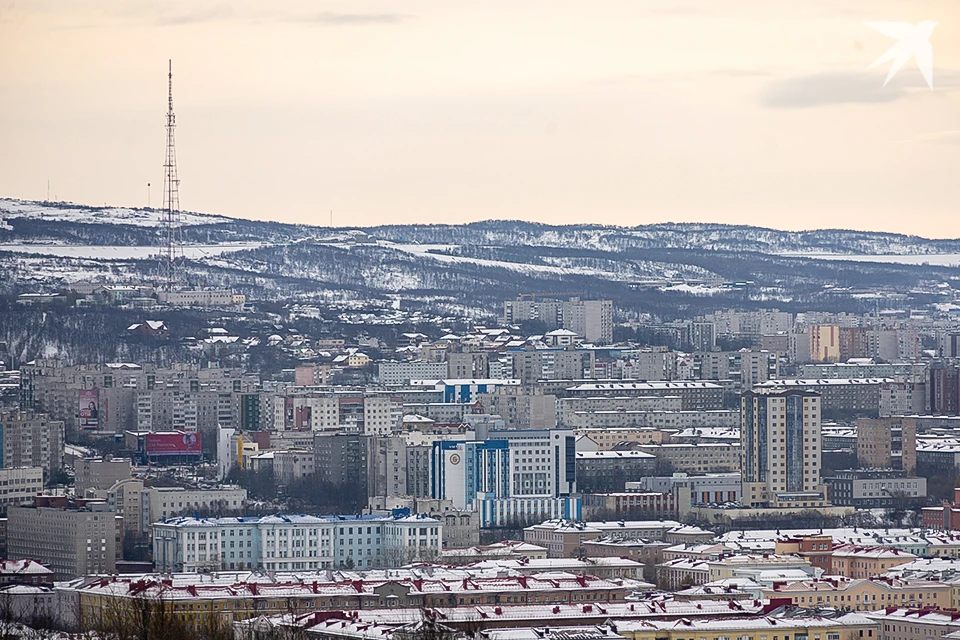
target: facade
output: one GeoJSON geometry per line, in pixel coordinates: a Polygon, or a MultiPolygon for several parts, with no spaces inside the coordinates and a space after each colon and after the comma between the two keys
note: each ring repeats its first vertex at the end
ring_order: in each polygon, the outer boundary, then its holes
{"type": "Polygon", "coordinates": [[[576,453],[576,477],[580,492],[589,493],[624,492],[627,482],[631,482],[652,474],[655,470],[656,458],[651,454],[640,451],[596,451],[576,453]]]}
{"type": "Polygon", "coordinates": [[[375,486],[374,471],[373,467],[375,459],[372,451],[374,438],[368,435],[340,433],[334,434],[316,433],[314,440],[315,463],[317,479],[337,484],[355,486],[369,496],[371,487],[375,486]]]}
{"type": "Polygon", "coordinates": [[[690,509],[690,492],[689,487],[679,485],[669,492],[629,492],[585,493],[583,497],[583,506],[586,516],[591,518],[610,517],[627,517],[676,518],[687,515],[690,509]]]}
{"type": "MultiPolygon", "coordinates": [[[[682,411],[703,411],[723,409],[723,387],[717,383],[704,381],[635,381],[614,380],[610,381],[594,381],[577,383],[573,380],[560,383],[566,397],[650,397],[675,396],[680,398],[682,411]]],[[[544,387],[546,392],[549,387],[544,387]]]]}
{"type": "Polygon", "coordinates": [[[276,481],[282,486],[286,486],[303,478],[314,475],[316,470],[315,461],[315,454],[313,450],[289,449],[273,452],[273,471],[276,481]]]}
{"type": "Polygon", "coordinates": [[[831,555],[831,575],[843,576],[848,578],[863,579],[884,575],[888,570],[909,563],[916,559],[915,555],[890,547],[861,547],[854,545],[841,545],[834,548],[831,555]]]}
{"type": "Polygon", "coordinates": [[[896,417],[898,418],[857,419],[857,447],[858,463],[861,468],[882,469],[892,469],[902,471],[910,478],[916,474],[917,455],[916,448],[917,444],[916,437],[917,433],[916,420],[908,417],[896,417]]]}
{"type": "Polygon", "coordinates": [[[330,516],[280,515],[260,517],[196,518],[173,518],[152,525],[155,564],[158,571],[196,572],[241,569],[264,569],[269,571],[308,570],[335,568],[368,568],[399,565],[418,560],[431,560],[440,556],[443,523],[423,515],[411,516],[399,512],[393,516],[330,516]]]}
{"type": "Polygon", "coordinates": [[[13,506],[8,509],[7,532],[8,558],[13,559],[33,559],[53,570],[58,581],[94,573],[114,573],[117,550],[118,528],[116,516],[103,501],[78,502],[71,508],[66,498],[37,499],[36,506],[13,506]]]}
{"type": "Polygon", "coordinates": [[[48,415],[26,411],[1,411],[0,416],[0,467],[5,468],[30,467],[42,467],[48,480],[55,471],[61,470],[64,454],[64,422],[51,419],[48,415]]]}
{"type": "Polygon", "coordinates": [[[853,579],[848,578],[832,578],[796,582],[775,586],[764,591],[764,598],[789,598],[793,605],[806,608],[832,606],[857,611],[879,611],[891,606],[922,606],[934,608],[948,608],[951,601],[951,588],[948,584],[923,580],[888,578],[853,579]]]}
{"type": "Polygon", "coordinates": [[[852,506],[860,509],[890,507],[895,505],[897,500],[923,498],[927,493],[927,479],[922,477],[907,478],[903,471],[887,469],[857,469],[836,471],[832,477],[824,477],[823,482],[828,487],[830,502],[837,506],[852,506]]]}
{"type": "Polygon", "coordinates": [[[144,489],[142,496],[142,533],[150,533],[152,523],[186,514],[193,514],[198,511],[217,513],[230,513],[242,510],[247,501],[247,490],[237,486],[224,485],[215,489],[196,490],[177,487],[152,487],[144,489]]]}
{"type": "Polygon", "coordinates": [[[742,486],[741,478],[739,473],[718,473],[698,475],[692,475],[677,473],[670,476],[648,477],[643,478],[638,481],[626,483],[626,491],[655,492],[665,492],[672,491],[675,486],[685,485],[690,487],[691,502],[695,505],[702,504],[733,502],[740,502],[742,486]]]}
{"type": "MultiPolygon", "coordinates": [[[[400,570],[390,572],[397,577],[367,576],[358,571],[355,579],[342,575],[332,580],[328,572],[304,572],[259,576],[248,572],[209,576],[201,582],[196,575],[174,574],[166,577],[155,574],[119,576],[115,580],[81,579],[56,586],[67,624],[81,625],[102,619],[105,613],[120,611],[136,599],[161,600],[169,604],[173,613],[199,630],[210,617],[229,622],[280,614],[312,615],[318,611],[324,619],[338,619],[326,613],[361,612],[381,613],[392,620],[402,619],[412,609],[418,617],[426,609],[447,612],[463,609],[467,617],[476,619],[480,605],[502,610],[513,605],[538,605],[544,613],[555,616],[557,607],[566,606],[568,619],[576,608],[583,617],[584,602],[591,606],[624,603],[630,590],[621,579],[607,579],[586,575],[575,576],[552,573],[542,577],[536,575],[480,576],[462,571],[447,570],[441,576],[421,577],[400,570]]],[[[354,638],[369,637],[369,632],[354,638]]]]}
{"type": "Polygon", "coordinates": [[[954,503],[933,507],[923,507],[921,513],[922,527],[938,531],[949,531],[960,530],[960,488],[954,488],[954,503]]]}
{"type": "Polygon", "coordinates": [[[742,424],[741,428],[743,495],[744,503],[752,507],[772,507],[821,506],[826,504],[825,490],[820,477],[820,398],[818,394],[801,389],[774,390],[768,389],[759,392],[749,392],[743,395],[741,403],[742,424]]]}
{"type": "Polygon", "coordinates": [[[123,518],[123,527],[124,535],[139,535],[143,533],[143,498],[144,488],[142,480],[129,478],[117,482],[106,491],[108,507],[118,516],[123,518]]]}
{"type": "Polygon", "coordinates": [[[846,415],[877,417],[880,412],[881,391],[885,383],[892,383],[896,381],[886,378],[872,378],[868,379],[791,379],[771,380],[756,386],[754,391],[799,389],[818,393],[821,397],[820,406],[822,412],[846,415]]]}
{"type": "Polygon", "coordinates": [[[412,380],[423,380],[442,379],[450,376],[447,362],[412,361],[406,362],[387,361],[378,363],[378,376],[381,384],[387,386],[397,386],[407,384],[412,380]]]}
{"type": "Polygon", "coordinates": [[[504,301],[503,324],[517,324],[522,322],[535,321],[541,322],[546,330],[567,329],[593,343],[606,344],[613,342],[613,302],[609,300],[582,300],[574,296],[567,301],[524,299],[504,301]]]}
{"type": "Polygon", "coordinates": [[[739,470],[741,465],[741,448],[740,444],[724,443],[668,443],[656,445],[652,444],[639,445],[635,448],[657,457],[657,473],[680,473],[697,474],[735,472],[739,470]]]}
{"type": "Polygon", "coordinates": [[[451,499],[455,508],[462,509],[472,505],[481,510],[481,527],[498,526],[519,521],[540,520],[547,518],[579,515],[579,501],[571,496],[577,491],[576,482],[575,436],[568,430],[527,430],[523,431],[491,431],[486,441],[434,441],[431,465],[431,494],[434,499],[451,499]]]}
{"type": "Polygon", "coordinates": [[[129,458],[117,458],[106,460],[99,458],[86,458],[78,460],[74,463],[75,483],[76,494],[82,496],[87,489],[104,490],[108,489],[121,480],[130,478],[132,474],[132,465],[129,458]]]}
{"type": "Polygon", "coordinates": [[[32,502],[33,497],[42,493],[44,484],[44,470],[39,467],[21,467],[17,468],[0,468],[0,508],[4,513],[9,506],[21,504],[25,502],[32,502]]]}
{"type": "MultiPolygon", "coordinates": [[[[585,542],[602,538],[613,540],[643,539],[649,541],[671,541],[671,533],[682,527],[679,522],[671,520],[649,520],[633,521],[627,520],[604,522],[593,521],[589,522],[555,519],[524,528],[524,541],[539,546],[547,548],[549,558],[567,558],[579,555],[585,542]]],[[[708,532],[701,532],[711,536],[708,532]]]]}
{"type": "Polygon", "coordinates": [[[551,429],[557,427],[557,399],[554,395],[533,394],[517,392],[516,388],[508,387],[497,393],[490,393],[478,394],[476,399],[483,407],[487,414],[499,415],[504,421],[505,428],[509,430],[528,429],[551,429]]]}

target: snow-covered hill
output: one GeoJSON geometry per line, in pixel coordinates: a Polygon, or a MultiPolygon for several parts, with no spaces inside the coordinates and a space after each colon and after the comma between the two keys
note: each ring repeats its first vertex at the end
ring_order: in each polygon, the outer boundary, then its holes
{"type": "MultiPolygon", "coordinates": [[[[21,219],[35,219],[86,224],[113,224],[146,227],[157,227],[161,225],[164,212],[158,209],[138,209],[119,207],[93,207],[69,203],[35,202],[0,198],[0,220],[21,219]]],[[[181,223],[185,226],[216,224],[233,221],[221,216],[181,212],[181,223]]]]}

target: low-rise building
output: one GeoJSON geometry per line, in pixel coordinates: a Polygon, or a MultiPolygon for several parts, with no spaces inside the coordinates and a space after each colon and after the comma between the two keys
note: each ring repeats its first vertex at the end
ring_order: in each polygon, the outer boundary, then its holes
{"type": "Polygon", "coordinates": [[[922,477],[906,477],[905,471],[889,469],[849,469],[837,471],[833,476],[822,478],[823,483],[827,486],[830,502],[837,506],[851,506],[862,509],[891,507],[899,501],[927,497],[927,479],[922,477]]]}
{"type": "Polygon", "coordinates": [[[764,591],[764,598],[789,598],[793,605],[807,608],[816,607],[834,607],[859,611],[877,611],[893,606],[923,606],[933,608],[946,608],[951,606],[951,586],[946,584],[924,580],[889,578],[854,579],[850,578],[828,578],[777,585],[764,591]]]}
{"type": "Polygon", "coordinates": [[[642,538],[650,540],[662,540],[671,541],[668,533],[682,528],[679,522],[670,520],[591,522],[580,522],[565,520],[550,520],[524,529],[524,541],[546,547],[550,558],[565,558],[579,555],[584,542],[603,537],[615,539],[629,539],[642,538]]]}
{"type": "Polygon", "coordinates": [[[152,525],[155,564],[158,570],[186,572],[239,569],[292,570],[313,570],[339,567],[360,569],[384,566],[396,566],[415,561],[434,560],[440,555],[443,523],[435,519],[399,510],[392,516],[365,515],[349,516],[278,515],[259,517],[187,518],[168,519],[152,525]]]}
{"type": "Polygon", "coordinates": [[[890,547],[879,546],[873,547],[862,547],[855,545],[841,545],[833,549],[832,556],[831,575],[843,576],[850,578],[868,578],[885,574],[888,570],[901,565],[909,563],[916,559],[915,555],[890,547]]]}

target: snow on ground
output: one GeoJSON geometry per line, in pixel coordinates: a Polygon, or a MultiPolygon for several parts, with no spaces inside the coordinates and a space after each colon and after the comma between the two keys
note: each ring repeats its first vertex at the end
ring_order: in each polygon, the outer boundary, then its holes
{"type": "Polygon", "coordinates": [[[639,278],[637,274],[629,272],[615,272],[596,269],[577,267],[559,267],[546,265],[530,264],[483,259],[439,253],[431,253],[431,251],[443,251],[455,249],[458,245],[426,244],[399,244],[381,240],[378,245],[421,257],[432,259],[448,264],[467,263],[490,267],[497,267],[516,271],[525,275],[533,276],[542,274],[561,275],[588,275],[602,278],[613,281],[633,281],[639,278]]]}
{"type": "Polygon", "coordinates": [[[700,284],[688,284],[684,283],[658,288],[659,291],[664,292],[668,291],[685,293],[697,296],[710,296],[723,293],[725,289],[718,287],[712,287],[700,284]]]}
{"type": "MultiPolygon", "coordinates": [[[[0,220],[9,219],[26,218],[92,224],[121,224],[145,227],[161,226],[164,212],[158,209],[135,209],[119,207],[110,207],[98,208],[68,203],[57,203],[53,205],[44,203],[0,198],[0,220]]],[[[181,225],[189,226],[230,222],[230,218],[212,215],[181,212],[181,225]]]]}
{"type": "Polygon", "coordinates": [[[956,267],[960,265],[960,254],[933,254],[907,255],[885,254],[868,255],[856,254],[815,253],[805,252],[786,252],[777,254],[784,257],[797,257],[826,260],[843,260],[859,262],[888,263],[915,265],[924,265],[956,267]]]}
{"type": "MultiPolygon", "coordinates": [[[[74,258],[85,258],[103,260],[127,260],[146,259],[157,256],[162,249],[157,246],[67,245],[57,244],[38,244],[13,243],[9,244],[0,244],[0,251],[74,258]]],[[[265,243],[253,242],[245,243],[230,243],[210,245],[184,245],[184,256],[189,259],[201,259],[214,256],[221,256],[228,253],[261,247],[265,243]]]]}

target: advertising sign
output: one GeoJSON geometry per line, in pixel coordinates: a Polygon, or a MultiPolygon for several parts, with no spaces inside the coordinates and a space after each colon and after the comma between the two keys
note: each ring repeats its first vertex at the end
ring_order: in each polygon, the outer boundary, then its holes
{"type": "Polygon", "coordinates": [[[187,455],[194,454],[199,455],[201,451],[201,434],[195,433],[168,432],[166,433],[154,433],[146,434],[145,443],[146,452],[148,456],[163,455],[187,455]]]}
{"type": "Polygon", "coordinates": [[[100,411],[99,410],[99,390],[95,389],[79,390],[79,428],[87,430],[96,430],[99,426],[100,411]]]}

